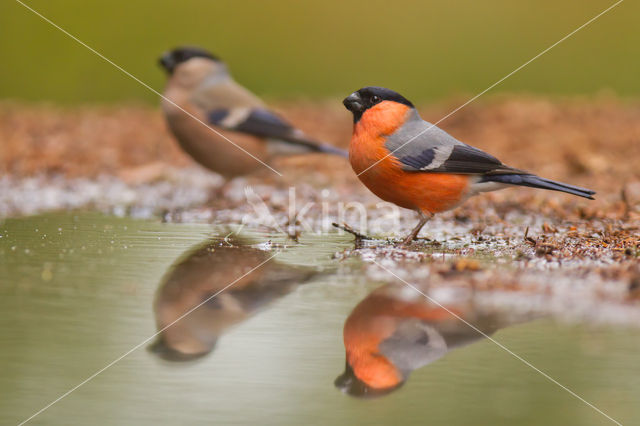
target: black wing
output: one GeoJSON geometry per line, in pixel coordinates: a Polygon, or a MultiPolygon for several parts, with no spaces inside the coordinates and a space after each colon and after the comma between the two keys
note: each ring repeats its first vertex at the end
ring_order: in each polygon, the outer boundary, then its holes
{"type": "Polygon", "coordinates": [[[407,171],[443,173],[471,174],[504,173],[510,173],[521,172],[503,164],[500,160],[476,148],[462,143],[452,145],[441,145],[424,149],[420,151],[414,149],[410,151],[400,152],[395,153],[396,157],[403,163],[407,171]]]}
{"type": "Polygon", "coordinates": [[[209,123],[225,129],[251,134],[255,136],[273,139],[291,143],[298,146],[303,147],[309,151],[322,152],[348,157],[348,152],[331,145],[309,139],[304,133],[290,124],[282,118],[270,111],[265,109],[254,108],[250,110],[241,109],[235,110],[220,109],[212,111],[208,114],[209,123]]]}
{"type": "Polygon", "coordinates": [[[247,133],[262,137],[266,137],[278,139],[282,139],[293,136],[298,131],[291,125],[282,118],[267,110],[263,109],[242,110],[239,114],[233,110],[219,109],[210,112],[208,118],[210,123],[225,129],[247,133]]]}

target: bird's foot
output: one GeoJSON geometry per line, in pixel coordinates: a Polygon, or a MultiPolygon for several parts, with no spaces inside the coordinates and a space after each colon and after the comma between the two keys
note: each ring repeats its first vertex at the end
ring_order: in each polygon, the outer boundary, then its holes
{"type": "Polygon", "coordinates": [[[408,236],[400,243],[399,247],[402,248],[406,248],[412,243],[413,239],[412,237],[408,236]]]}
{"type": "Polygon", "coordinates": [[[405,248],[409,246],[415,240],[418,234],[413,232],[403,239],[399,246],[401,248],[405,248]]]}
{"type": "Polygon", "coordinates": [[[418,212],[420,218],[419,222],[409,235],[404,239],[400,245],[400,247],[404,248],[411,244],[411,242],[415,240],[419,233],[426,223],[433,215],[431,214],[426,214],[422,212],[418,212]]]}

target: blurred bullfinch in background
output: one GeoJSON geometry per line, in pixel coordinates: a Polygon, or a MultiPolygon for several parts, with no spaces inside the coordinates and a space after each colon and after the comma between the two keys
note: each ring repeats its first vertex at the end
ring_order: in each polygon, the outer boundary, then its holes
{"type": "Polygon", "coordinates": [[[462,318],[488,336],[501,328],[533,319],[534,314],[516,315],[512,312],[501,312],[478,308],[469,300],[437,305],[412,288],[396,284],[387,284],[373,291],[354,308],[345,322],[343,335],[346,353],[345,372],[334,381],[335,386],[347,394],[359,397],[376,397],[390,393],[404,384],[412,371],[436,361],[452,350],[482,339],[483,335],[459,319],[462,318]]]}
{"type": "Polygon", "coordinates": [[[444,131],[422,119],[412,103],[401,95],[389,89],[378,87],[365,87],[349,95],[343,102],[346,108],[353,113],[354,124],[349,153],[351,165],[361,181],[378,197],[402,207],[416,211],[420,217],[419,223],[404,240],[403,244],[410,243],[433,214],[455,208],[468,198],[481,192],[491,191],[511,186],[524,186],[564,192],[593,200],[594,191],[542,178],[530,173],[507,166],[491,155],[459,141],[444,131]]]}
{"type": "Polygon", "coordinates": [[[211,53],[196,47],[182,47],[164,53],[158,62],[169,73],[162,106],[169,127],[183,149],[199,164],[226,177],[233,177],[250,173],[265,166],[184,112],[188,112],[203,122],[213,126],[237,145],[261,161],[268,163],[275,156],[317,152],[334,154],[347,157],[347,152],[331,145],[312,139],[266,107],[258,97],[233,80],[225,63],[211,53]]]}
{"type": "Polygon", "coordinates": [[[272,302],[284,296],[301,284],[310,280],[316,272],[305,268],[289,266],[272,260],[247,274],[253,268],[269,259],[269,253],[242,243],[241,238],[230,240],[213,240],[197,247],[184,256],[165,276],[156,293],[154,307],[157,329],[162,331],[149,349],[158,356],[168,361],[187,361],[203,357],[213,350],[220,336],[236,325],[250,318],[272,302]],[[233,285],[226,289],[234,281],[233,285]]]}

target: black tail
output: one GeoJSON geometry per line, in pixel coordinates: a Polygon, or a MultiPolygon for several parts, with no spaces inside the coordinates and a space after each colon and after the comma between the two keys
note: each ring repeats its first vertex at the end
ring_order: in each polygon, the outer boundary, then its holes
{"type": "Polygon", "coordinates": [[[597,192],[591,190],[563,183],[554,181],[529,174],[499,174],[495,175],[485,175],[480,182],[495,182],[508,184],[512,185],[532,187],[563,192],[590,199],[594,199],[593,195],[597,192]]]}
{"type": "Polygon", "coordinates": [[[349,158],[349,153],[345,150],[326,143],[308,139],[304,136],[289,136],[279,138],[285,141],[297,146],[304,147],[311,152],[317,152],[331,154],[341,156],[345,158],[349,158]]]}
{"type": "Polygon", "coordinates": [[[317,146],[319,152],[337,155],[338,155],[348,159],[349,155],[348,151],[338,148],[332,145],[326,144],[320,144],[317,146]]]}

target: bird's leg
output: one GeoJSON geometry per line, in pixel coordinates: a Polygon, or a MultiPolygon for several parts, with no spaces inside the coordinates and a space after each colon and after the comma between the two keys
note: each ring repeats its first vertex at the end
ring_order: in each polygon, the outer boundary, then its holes
{"type": "Polygon", "coordinates": [[[433,215],[428,213],[428,215],[421,211],[418,211],[419,217],[419,221],[417,225],[407,237],[403,241],[401,245],[404,246],[408,245],[416,238],[420,231],[426,223],[433,215]]]}

